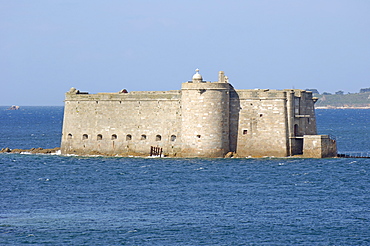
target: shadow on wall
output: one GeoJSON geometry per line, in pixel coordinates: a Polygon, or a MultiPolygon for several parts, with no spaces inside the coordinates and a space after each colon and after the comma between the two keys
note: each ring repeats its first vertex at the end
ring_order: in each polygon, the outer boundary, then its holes
{"type": "Polygon", "coordinates": [[[239,126],[239,121],[240,103],[240,99],[234,88],[230,87],[230,110],[229,129],[230,127],[229,134],[230,152],[234,152],[235,153],[237,149],[238,132],[239,126]]]}

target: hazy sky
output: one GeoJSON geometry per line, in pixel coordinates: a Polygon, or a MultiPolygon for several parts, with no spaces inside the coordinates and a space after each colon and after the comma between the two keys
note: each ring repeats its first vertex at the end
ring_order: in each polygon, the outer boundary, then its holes
{"type": "Polygon", "coordinates": [[[321,92],[334,92],[340,90],[347,92],[358,92],[360,88],[370,87],[370,0],[364,0],[214,0],[120,0],[0,0],[0,105],[63,105],[64,93],[72,87],[92,93],[101,92],[117,92],[125,87],[128,91],[149,90],[177,90],[181,88],[181,83],[190,80],[197,67],[205,80],[216,81],[220,70],[224,70],[230,82],[237,89],[269,88],[274,89],[295,88],[299,89],[316,88],[321,92]]]}

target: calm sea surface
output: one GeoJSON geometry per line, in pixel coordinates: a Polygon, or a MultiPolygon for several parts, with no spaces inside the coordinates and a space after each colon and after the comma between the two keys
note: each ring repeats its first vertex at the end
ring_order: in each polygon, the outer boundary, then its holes
{"type": "MultiPolygon", "coordinates": [[[[370,159],[296,159],[292,158],[240,159],[197,159],[73,157],[50,155],[0,154],[0,245],[219,245],[370,245],[370,159]]],[[[17,111],[10,111],[0,107],[0,148],[30,148],[35,147],[52,148],[60,145],[63,107],[23,107],[17,111]]],[[[339,151],[370,153],[370,110],[317,110],[318,131],[322,134],[331,134],[336,136],[339,151]]]]}

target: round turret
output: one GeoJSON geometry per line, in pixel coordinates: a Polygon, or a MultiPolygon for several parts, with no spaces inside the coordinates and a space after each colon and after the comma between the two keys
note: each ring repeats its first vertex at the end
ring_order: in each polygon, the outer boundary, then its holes
{"type": "Polygon", "coordinates": [[[182,153],[183,157],[223,157],[229,150],[229,103],[230,99],[229,95],[230,87],[229,83],[221,83],[217,82],[213,83],[203,81],[198,68],[191,84],[187,82],[182,84],[181,100],[182,116],[181,136],[182,140],[182,153]]]}

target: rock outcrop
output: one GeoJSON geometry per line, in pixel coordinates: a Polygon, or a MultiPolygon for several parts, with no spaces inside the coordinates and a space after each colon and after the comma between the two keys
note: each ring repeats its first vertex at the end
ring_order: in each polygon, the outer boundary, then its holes
{"type": "Polygon", "coordinates": [[[61,149],[58,147],[51,149],[36,148],[26,149],[11,149],[7,147],[6,148],[2,148],[0,151],[0,153],[19,153],[26,152],[34,154],[50,154],[55,153],[61,149]]]}

